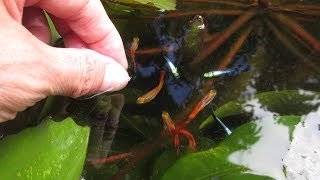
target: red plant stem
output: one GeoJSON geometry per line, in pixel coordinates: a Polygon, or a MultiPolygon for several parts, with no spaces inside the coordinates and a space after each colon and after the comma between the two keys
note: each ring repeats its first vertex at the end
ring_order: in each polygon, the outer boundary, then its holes
{"type": "Polygon", "coordinates": [[[289,13],[292,13],[300,15],[310,16],[319,17],[320,15],[320,11],[318,10],[298,10],[286,8],[276,7],[271,7],[273,8],[269,8],[272,9],[274,11],[289,13]]]}
{"type": "Polygon", "coordinates": [[[88,160],[93,164],[99,164],[106,163],[110,163],[114,161],[122,159],[128,157],[133,157],[133,155],[130,151],[129,153],[125,153],[111,156],[107,157],[99,158],[100,159],[88,160]]]}
{"type": "Polygon", "coordinates": [[[248,7],[248,4],[243,3],[239,2],[235,2],[223,0],[185,0],[182,2],[189,2],[204,3],[212,3],[224,5],[229,6],[244,7],[248,7]]]}
{"type": "Polygon", "coordinates": [[[204,37],[203,42],[207,43],[217,39],[221,34],[221,32],[218,32],[211,35],[207,35],[209,36],[204,37]]]}
{"type": "Polygon", "coordinates": [[[119,170],[113,177],[112,179],[119,180],[135,166],[139,161],[140,160],[148,154],[156,147],[161,144],[160,142],[164,140],[165,136],[166,138],[168,134],[164,129],[160,134],[152,143],[148,145],[141,151],[136,154],[132,160],[132,161],[127,164],[124,168],[119,170]]]}
{"type": "Polygon", "coordinates": [[[291,36],[299,43],[303,46],[311,51],[314,49],[310,49],[312,48],[304,41],[296,34],[288,29],[289,28],[282,28],[287,31],[285,32],[287,33],[291,36]]]}
{"type": "MultiPolygon", "coordinates": [[[[135,55],[139,54],[138,55],[154,54],[158,54],[162,52],[169,52],[174,50],[174,47],[172,46],[167,46],[169,47],[159,48],[155,48],[147,49],[137,50],[135,51],[135,55]]],[[[131,51],[126,49],[126,53],[131,53],[129,52],[131,51]]]]}
{"type": "Polygon", "coordinates": [[[282,5],[278,7],[280,8],[284,8],[292,10],[306,10],[304,11],[311,10],[320,10],[320,6],[316,5],[303,5],[293,4],[291,5],[282,5]]]}
{"type": "Polygon", "coordinates": [[[320,21],[320,19],[313,18],[307,17],[295,17],[296,20],[300,22],[307,23],[315,23],[320,21]]]}
{"type": "Polygon", "coordinates": [[[230,64],[232,60],[238,51],[240,49],[247,38],[252,31],[254,26],[252,25],[254,24],[250,24],[249,27],[244,30],[236,42],[232,47],[228,54],[226,56],[223,60],[221,64],[219,65],[217,69],[220,70],[221,70],[229,64],[230,64]]]}
{"type": "Polygon", "coordinates": [[[289,38],[288,40],[285,34],[279,31],[276,27],[270,20],[266,20],[267,27],[271,30],[279,41],[291,52],[296,56],[297,56],[299,60],[300,60],[307,65],[316,72],[318,73],[320,72],[320,68],[310,60],[303,55],[299,50],[299,49],[294,46],[292,42],[290,42],[289,38]]]}
{"type": "Polygon", "coordinates": [[[242,15],[226,29],[216,41],[215,41],[208,47],[199,53],[199,55],[195,57],[191,64],[194,64],[199,62],[204,59],[212,53],[224,42],[237,30],[245,23],[250,20],[250,19],[256,15],[256,11],[249,10],[242,15]]]}
{"type": "Polygon", "coordinates": [[[167,46],[169,47],[159,48],[145,49],[141,50],[137,50],[136,53],[137,54],[157,54],[163,52],[169,52],[174,50],[174,47],[172,46],[167,46]]]}
{"type": "Polygon", "coordinates": [[[272,17],[279,21],[281,23],[285,25],[295,33],[299,36],[311,46],[314,51],[318,54],[320,54],[320,42],[318,41],[311,35],[305,30],[295,21],[284,15],[280,14],[273,14],[272,17]]]}
{"type": "Polygon", "coordinates": [[[123,18],[127,19],[128,18],[135,18],[146,19],[165,18],[186,17],[184,16],[200,15],[198,14],[205,15],[210,15],[214,14],[215,15],[234,16],[242,14],[245,11],[241,10],[217,10],[213,9],[211,10],[197,10],[185,12],[170,13],[162,15],[154,16],[139,16],[115,15],[111,15],[111,18],[119,18],[117,19],[123,18]]]}

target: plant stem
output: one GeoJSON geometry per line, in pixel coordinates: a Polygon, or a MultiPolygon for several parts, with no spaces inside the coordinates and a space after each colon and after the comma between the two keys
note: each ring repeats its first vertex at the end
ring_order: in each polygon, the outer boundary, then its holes
{"type": "Polygon", "coordinates": [[[227,55],[223,60],[221,64],[219,65],[217,69],[219,70],[223,70],[224,69],[229,65],[233,58],[241,47],[249,35],[252,31],[254,26],[253,24],[250,24],[249,27],[244,30],[236,42],[232,47],[228,54],[227,55]]]}
{"type": "Polygon", "coordinates": [[[320,42],[318,41],[310,34],[300,26],[297,22],[284,15],[280,14],[272,14],[272,17],[277,20],[281,23],[285,25],[295,33],[299,36],[311,46],[314,51],[318,54],[320,54],[320,42]]]}
{"type": "Polygon", "coordinates": [[[274,34],[279,41],[292,53],[296,56],[297,56],[299,60],[300,60],[307,65],[312,69],[315,71],[319,73],[320,72],[320,68],[310,60],[303,55],[304,54],[300,52],[298,48],[295,47],[291,41],[287,38],[285,34],[279,31],[273,23],[269,20],[265,20],[268,27],[274,34]]]}

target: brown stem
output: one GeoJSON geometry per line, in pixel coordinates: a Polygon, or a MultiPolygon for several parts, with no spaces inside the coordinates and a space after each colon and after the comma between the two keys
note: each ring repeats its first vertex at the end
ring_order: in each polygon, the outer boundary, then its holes
{"type": "Polygon", "coordinates": [[[268,28],[272,31],[278,40],[292,53],[296,56],[297,56],[299,60],[300,60],[307,65],[312,69],[316,71],[316,72],[320,72],[320,68],[310,60],[303,55],[303,53],[301,53],[299,49],[295,47],[291,41],[287,38],[285,34],[279,31],[273,23],[269,20],[265,20],[268,28]]]}
{"type": "Polygon", "coordinates": [[[211,35],[209,35],[203,38],[203,42],[208,43],[208,42],[212,42],[212,41],[217,39],[221,34],[221,32],[216,32],[218,33],[215,33],[211,35]]]}
{"type": "Polygon", "coordinates": [[[239,2],[234,2],[223,0],[185,0],[182,2],[189,2],[204,3],[212,3],[219,4],[227,6],[245,7],[248,7],[248,4],[243,3],[239,2]]]}
{"type": "Polygon", "coordinates": [[[290,29],[299,36],[307,43],[308,43],[317,54],[320,54],[320,42],[317,40],[310,34],[305,30],[295,21],[284,15],[280,14],[272,14],[272,17],[279,21],[281,23],[285,25],[290,29]]]}
{"type": "Polygon", "coordinates": [[[293,4],[291,5],[282,5],[278,7],[283,8],[284,8],[292,10],[301,10],[305,11],[310,10],[320,10],[320,6],[314,5],[301,5],[293,4]]]}
{"type": "Polygon", "coordinates": [[[174,47],[172,46],[167,46],[169,47],[159,48],[145,49],[141,50],[137,50],[136,53],[137,54],[157,54],[163,52],[169,52],[174,50],[174,47]]]}
{"type": "Polygon", "coordinates": [[[227,55],[223,60],[221,64],[219,65],[217,69],[220,70],[222,70],[226,68],[231,62],[233,58],[246,40],[249,35],[252,31],[254,26],[252,25],[254,24],[250,24],[249,27],[244,30],[234,45],[233,45],[231,49],[227,55]]]}
{"type": "Polygon", "coordinates": [[[245,23],[250,20],[250,19],[256,15],[256,11],[253,11],[249,10],[243,14],[234,22],[221,34],[221,36],[208,47],[200,52],[194,59],[191,63],[192,64],[198,63],[199,62],[204,59],[212,53],[223,43],[237,30],[245,23]]]}
{"type": "Polygon", "coordinates": [[[241,10],[218,10],[213,9],[209,10],[198,10],[186,12],[182,12],[163,14],[165,15],[151,16],[137,16],[119,15],[111,15],[111,18],[115,18],[120,19],[125,18],[123,19],[134,18],[145,19],[164,18],[169,18],[182,17],[194,15],[200,15],[198,14],[205,15],[212,15],[212,14],[216,15],[233,16],[242,14],[245,11],[241,10]]]}
{"type": "MultiPolygon", "coordinates": [[[[167,47],[161,48],[157,48],[147,49],[137,50],[135,51],[135,55],[139,54],[138,55],[154,54],[158,54],[162,52],[169,52],[174,50],[175,48],[173,46],[169,46],[167,47]]],[[[125,53],[130,53],[130,50],[126,50],[128,49],[124,50],[127,52],[125,53]]]]}
{"type": "Polygon", "coordinates": [[[123,159],[127,157],[133,157],[133,155],[130,151],[129,153],[125,153],[111,156],[107,157],[100,158],[98,159],[91,160],[89,161],[93,164],[97,164],[110,163],[117,160],[123,159]]]}
{"type": "Polygon", "coordinates": [[[280,7],[273,7],[269,9],[272,9],[274,11],[288,13],[299,15],[310,16],[319,17],[320,15],[320,11],[318,10],[306,10],[292,9],[280,7]]]}

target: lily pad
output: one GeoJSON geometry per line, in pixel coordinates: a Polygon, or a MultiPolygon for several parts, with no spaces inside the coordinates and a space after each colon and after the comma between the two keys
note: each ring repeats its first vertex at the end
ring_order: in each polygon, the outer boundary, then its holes
{"type": "Polygon", "coordinates": [[[222,179],[269,179],[281,177],[284,177],[283,171],[282,158],[284,157],[288,150],[287,146],[290,146],[290,138],[289,129],[294,128],[300,119],[300,116],[285,116],[277,118],[270,116],[267,118],[247,123],[234,130],[235,131],[219,145],[217,147],[204,151],[185,155],[185,156],[181,158],[172,166],[167,170],[162,179],[213,179],[217,178],[222,179]],[[273,144],[274,146],[266,147],[267,143],[273,144]],[[276,147],[273,143],[276,143],[276,147]],[[270,160],[264,160],[268,158],[270,160]],[[266,168],[260,168],[264,166],[266,168]]]}
{"type": "Polygon", "coordinates": [[[26,129],[19,133],[18,134],[9,136],[0,141],[0,179],[79,179],[82,171],[86,153],[90,128],[78,126],[70,117],[61,122],[55,122],[49,119],[44,121],[39,125],[35,127],[26,129]]]}

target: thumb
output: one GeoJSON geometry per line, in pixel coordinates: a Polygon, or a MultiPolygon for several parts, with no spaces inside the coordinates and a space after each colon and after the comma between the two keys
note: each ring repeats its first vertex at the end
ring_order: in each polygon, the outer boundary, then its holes
{"type": "Polygon", "coordinates": [[[51,77],[50,88],[47,95],[61,95],[73,97],[77,97],[111,91],[116,91],[121,89],[126,86],[126,85],[130,79],[126,70],[112,58],[102,55],[94,51],[87,49],[59,48],[51,48],[55,50],[53,52],[51,49],[50,53],[54,52],[52,60],[54,62],[48,62],[48,70],[51,77]]]}

